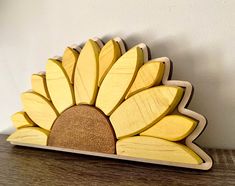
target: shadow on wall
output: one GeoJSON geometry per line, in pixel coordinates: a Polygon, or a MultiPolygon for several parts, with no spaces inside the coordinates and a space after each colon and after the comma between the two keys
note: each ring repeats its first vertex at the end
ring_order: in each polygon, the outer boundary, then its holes
{"type": "MultiPolygon", "coordinates": [[[[128,49],[141,42],[145,43],[150,48],[151,54],[151,59],[164,56],[169,57],[173,62],[173,74],[172,79],[183,80],[191,82],[195,88],[194,92],[195,94],[189,106],[189,108],[206,116],[208,123],[206,130],[202,134],[197,141],[203,146],[210,147],[219,147],[224,146],[226,149],[226,137],[232,139],[232,134],[231,129],[233,128],[231,120],[234,117],[233,110],[235,110],[234,105],[231,101],[229,95],[225,90],[230,88],[226,78],[223,64],[224,56],[220,51],[219,44],[216,46],[193,46],[184,35],[178,35],[175,37],[171,37],[158,39],[156,35],[147,31],[142,34],[131,34],[133,35],[122,38],[126,41],[128,49]],[[226,93],[229,97],[225,97],[226,93]]],[[[105,42],[111,38],[115,37],[115,35],[100,38],[105,41],[105,42]]],[[[118,36],[122,37],[123,36],[119,32],[118,36]]]]}

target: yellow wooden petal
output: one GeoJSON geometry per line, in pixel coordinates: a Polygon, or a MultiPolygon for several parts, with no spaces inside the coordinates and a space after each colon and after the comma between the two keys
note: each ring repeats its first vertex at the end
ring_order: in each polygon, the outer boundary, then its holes
{"type": "Polygon", "coordinates": [[[179,87],[163,86],[159,86],[157,87],[151,88],[138,93],[132,96],[120,105],[113,113],[110,117],[110,120],[114,128],[116,135],[118,139],[123,137],[137,134],[152,126],[153,124],[157,122],[163,117],[174,109],[181,99],[183,93],[183,89],[179,87]]]}
{"type": "Polygon", "coordinates": [[[18,112],[12,115],[11,118],[11,119],[13,123],[16,128],[28,127],[35,126],[35,124],[33,122],[28,116],[25,112],[21,111],[22,112],[18,112]]]}
{"type": "Polygon", "coordinates": [[[117,154],[119,155],[128,156],[139,158],[149,159],[153,160],[157,160],[173,162],[181,163],[196,164],[200,164],[202,163],[202,159],[195,153],[190,149],[184,145],[157,138],[144,136],[138,136],[134,137],[130,137],[119,140],[116,145],[117,154]]]}
{"type": "Polygon", "coordinates": [[[46,80],[48,88],[49,93],[52,101],[55,107],[59,113],[63,112],[66,109],[74,105],[75,103],[73,89],[71,84],[70,84],[68,76],[67,76],[65,71],[62,66],[62,64],[58,61],[53,59],[49,59],[47,64],[46,67],[46,80]]]}
{"type": "Polygon", "coordinates": [[[108,73],[103,81],[99,90],[96,103],[96,107],[100,108],[106,115],[110,115],[124,99],[126,94],[134,80],[134,79],[139,68],[143,63],[143,54],[142,50],[138,47],[135,47],[127,52],[116,61],[108,73]]]}
{"type": "Polygon", "coordinates": [[[40,95],[36,93],[32,92],[26,92],[21,95],[21,99],[23,104],[24,110],[28,115],[34,123],[47,130],[50,130],[52,125],[54,121],[57,117],[59,115],[53,105],[47,99],[40,95]]]}
{"type": "Polygon", "coordinates": [[[107,42],[101,50],[99,57],[99,77],[98,86],[100,86],[103,80],[108,72],[112,66],[121,55],[121,50],[117,42],[113,40],[111,40],[107,42]]]}
{"type": "Polygon", "coordinates": [[[22,128],[17,130],[7,138],[7,141],[21,143],[31,144],[40,145],[47,145],[47,141],[49,133],[49,132],[45,130],[38,127],[29,127],[25,128],[22,128]]]}
{"type": "Polygon", "coordinates": [[[155,85],[155,86],[160,84],[161,82],[164,71],[164,65],[162,62],[152,61],[150,62],[148,62],[141,67],[138,72],[136,78],[129,91],[126,97],[126,99],[131,96],[141,91],[151,87],[155,85]]]}
{"type": "Polygon", "coordinates": [[[82,50],[78,58],[77,64],[75,70],[74,86],[75,92],[76,104],[81,104],[81,103],[90,105],[94,104],[98,88],[98,61],[100,50],[99,46],[96,42],[92,40],[88,40],[82,50]]]}
{"type": "Polygon", "coordinates": [[[68,77],[69,77],[70,83],[72,83],[73,85],[74,79],[74,73],[76,64],[79,54],[79,52],[74,49],[73,49],[69,47],[68,46],[64,52],[62,59],[62,65],[66,72],[68,77]]]}
{"type": "Polygon", "coordinates": [[[39,74],[33,74],[31,78],[32,89],[33,91],[38,93],[43,96],[49,100],[50,100],[50,98],[47,87],[45,74],[41,74],[43,73],[39,74]]]}
{"type": "Polygon", "coordinates": [[[150,128],[140,134],[141,135],[157,137],[172,141],[178,141],[183,139],[186,137],[195,129],[197,122],[194,120],[185,116],[179,115],[170,115],[165,117],[155,124],[150,128]]]}

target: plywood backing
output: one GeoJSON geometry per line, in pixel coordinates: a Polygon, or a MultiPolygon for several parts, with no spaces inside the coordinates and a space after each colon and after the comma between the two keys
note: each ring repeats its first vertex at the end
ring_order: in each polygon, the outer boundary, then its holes
{"type": "MultiPolygon", "coordinates": [[[[108,116],[110,115],[111,124],[102,112],[96,108],[88,105],[94,105],[98,89],[98,54],[103,45],[102,43],[89,40],[81,52],[78,61],[75,72],[75,94],[77,106],[69,108],[72,104],[65,106],[53,106],[50,101],[36,93],[24,93],[22,99],[25,111],[33,121],[46,130],[50,130],[53,124],[53,127],[49,136],[48,141],[49,146],[41,147],[40,144],[35,145],[31,145],[14,141],[12,143],[21,145],[79,153],[131,160],[171,165],[199,169],[206,170],[211,168],[212,164],[211,158],[193,142],[201,133],[206,125],[206,119],[201,115],[186,108],[192,94],[192,85],[184,81],[169,80],[171,66],[169,58],[158,58],[153,60],[164,64],[164,72],[162,80],[163,87],[178,87],[178,91],[184,89],[184,94],[180,91],[181,95],[176,96],[177,101],[171,101],[176,104],[171,105],[156,118],[151,117],[154,106],[151,102],[159,104],[159,100],[155,100],[154,97],[158,97],[162,94],[166,95],[163,100],[164,104],[169,102],[168,97],[172,96],[172,91],[160,91],[159,95],[151,94],[147,94],[146,99],[142,97],[137,99],[137,97],[145,91],[139,92],[135,92],[124,102],[125,97],[135,79],[138,70],[142,62],[148,60],[147,55],[143,55],[147,51],[147,47],[135,47],[141,49],[142,56],[136,57],[133,67],[129,68],[130,62],[128,58],[128,63],[124,63],[126,58],[120,66],[119,61],[122,57],[128,54],[128,52],[119,59],[112,67],[101,85],[96,102],[96,106],[102,110],[108,116]],[[185,145],[201,157],[203,161],[193,165],[192,162],[174,162],[164,161],[163,159],[151,160],[144,157],[126,157],[125,154],[117,153],[121,155],[108,155],[116,152],[115,146],[116,140],[112,126],[114,126],[116,137],[126,139],[128,136],[137,134],[152,126],[168,113],[172,111],[178,103],[177,113],[193,118],[197,121],[197,127],[186,134],[185,145]],[[133,128],[134,124],[140,119],[144,119],[141,123],[148,121],[145,126],[137,126],[140,128],[133,128]],[[146,114],[140,113],[140,117],[136,119],[136,113],[143,108],[152,110],[146,114]],[[128,113],[126,108],[122,109],[122,105],[124,105],[134,99],[133,103],[126,104],[133,112],[128,113]],[[122,124],[125,123],[125,119],[129,120],[126,125],[126,129],[122,124]],[[152,100],[146,104],[142,104],[147,99],[152,100]],[[49,117],[44,117],[44,115],[49,112],[49,117]],[[115,94],[108,94],[113,91],[115,94]],[[123,73],[123,77],[119,76],[123,73]],[[135,107],[138,108],[135,112],[135,107]]],[[[66,85],[71,85],[72,82],[67,79],[66,85]]],[[[140,136],[140,138],[145,138],[152,139],[153,137],[140,136]]],[[[146,90],[149,91],[154,88],[146,90]]]]}

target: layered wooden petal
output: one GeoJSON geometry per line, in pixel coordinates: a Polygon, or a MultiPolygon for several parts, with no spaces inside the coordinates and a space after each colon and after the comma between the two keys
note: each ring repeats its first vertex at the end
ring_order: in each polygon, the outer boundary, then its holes
{"type": "Polygon", "coordinates": [[[7,141],[19,143],[23,143],[37,145],[47,145],[47,141],[49,133],[49,132],[45,130],[38,127],[28,127],[26,128],[22,128],[17,130],[13,133],[7,138],[7,141]]]}
{"type": "Polygon", "coordinates": [[[40,95],[34,92],[26,92],[21,95],[21,99],[23,104],[24,110],[28,115],[34,123],[47,130],[50,130],[52,125],[53,125],[54,120],[56,119],[59,114],[58,113],[52,104],[47,99],[40,95]]]}
{"type": "Polygon", "coordinates": [[[31,82],[32,88],[33,91],[38,93],[43,96],[49,100],[50,100],[50,98],[47,87],[45,74],[41,73],[37,74],[33,74],[31,78],[31,82]]]}
{"type": "Polygon", "coordinates": [[[173,142],[170,142],[166,140],[152,137],[142,136],[137,136],[135,137],[130,137],[119,140],[116,145],[117,154],[119,155],[135,157],[136,158],[142,158],[147,159],[164,161],[171,162],[183,163],[192,164],[200,164],[202,163],[202,159],[195,153],[190,149],[184,145],[173,142]]]}
{"type": "Polygon", "coordinates": [[[172,141],[178,141],[183,139],[186,137],[195,129],[197,122],[194,120],[185,116],[179,115],[170,115],[165,117],[155,124],[150,128],[140,134],[140,135],[157,137],[160,138],[172,141]]]}
{"type": "Polygon", "coordinates": [[[98,87],[98,61],[100,50],[99,46],[96,42],[92,40],[88,40],[82,50],[78,58],[77,64],[75,69],[74,86],[75,92],[76,104],[81,104],[81,103],[90,105],[94,104],[97,93],[98,87]]]}
{"type": "Polygon", "coordinates": [[[114,128],[116,135],[118,139],[120,138],[137,134],[152,126],[153,124],[157,122],[174,109],[181,99],[183,94],[183,89],[179,87],[167,86],[160,86],[151,88],[138,93],[132,96],[121,104],[113,113],[110,117],[110,120],[114,128]]]}
{"type": "Polygon", "coordinates": [[[11,118],[11,119],[13,123],[16,128],[28,127],[35,126],[35,124],[33,122],[28,116],[25,112],[21,111],[22,112],[18,112],[12,115],[11,118]]]}
{"type": "Polygon", "coordinates": [[[117,60],[109,71],[102,83],[99,90],[98,97],[97,95],[96,107],[100,108],[106,115],[110,115],[118,106],[124,99],[126,94],[134,80],[134,79],[139,68],[143,63],[143,58],[144,58],[142,50],[138,47],[135,47],[127,52],[117,60]]]}
{"type": "Polygon", "coordinates": [[[151,87],[155,85],[155,86],[160,84],[161,82],[164,71],[164,65],[162,62],[152,61],[150,62],[148,62],[141,67],[138,72],[136,78],[129,91],[126,97],[126,99],[131,96],[141,91],[151,87]]]}
{"type": "Polygon", "coordinates": [[[59,113],[63,112],[66,109],[74,105],[75,103],[73,89],[68,77],[66,74],[65,70],[63,69],[62,64],[58,61],[53,59],[49,59],[47,64],[46,67],[46,80],[48,89],[50,96],[50,97],[55,107],[59,113]]]}
{"type": "Polygon", "coordinates": [[[100,86],[104,78],[112,66],[117,60],[121,55],[121,50],[118,43],[116,41],[112,40],[111,40],[107,42],[101,50],[99,57],[99,75],[98,86],[100,86]]]}
{"type": "Polygon", "coordinates": [[[62,65],[66,72],[71,84],[75,83],[74,82],[74,74],[75,68],[79,54],[79,52],[74,49],[73,49],[69,47],[68,46],[64,52],[62,59],[62,65]]]}

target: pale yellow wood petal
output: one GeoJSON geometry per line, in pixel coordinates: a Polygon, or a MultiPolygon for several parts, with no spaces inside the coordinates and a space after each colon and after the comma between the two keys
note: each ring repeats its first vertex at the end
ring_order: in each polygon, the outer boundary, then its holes
{"type": "Polygon", "coordinates": [[[128,156],[139,158],[149,159],[154,160],[159,160],[164,161],[181,163],[194,164],[200,164],[202,163],[202,159],[195,153],[190,149],[184,145],[162,139],[152,137],[142,136],[137,136],[135,137],[130,137],[119,140],[116,145],[117,154],[119,155],[128,156]]]}
{"type": "Polygon", "coordinates": [[[133,84],[132,85],[126,97],[126,99],[131,96],[141,91],[151,87],[154,86],[159,85],[161,82],[164,71],[164,63],[155,61],[151,61],[144,64],[139,70],[133,84]]]}
{"type": "Polygon", "coordinates": [[[28,116],[26,113],[26,112],[21,111],[19,112],[18,112],[12,115],[11,118],[11,119],[13,123],[16,128],[20,128],[27,127],[36,126],[33,122],[28,116]]]}
{"type": "Polygon", "coordinates": [[[178,141],[183,139],[189,135],[195,128],[197,124],[198,123],[194,120],[185,116],[181,115],[170,115],[166,116],[150,128],[140,134],[140,135],[157,137],[171,141],[178,141]]]}
{"type": "Polygon", "coordinates": [[[110,115],[120,104],[124,99],[128,90],[133,82],[139,68],[143,63],[143,58],[144,58],[142,50],[138,47],[135,47],[127,52],[116,61],[104,79],[100,87],[98,94],[96,103],[96,107],[100,108],[106,115],[110,115]]]}
{"type": "Polygon", "coordinates": [[[52,125],[53,125],[54,121],[57,117],[59,115],[53,105],[47,99],[40,95],[34,92],[26,92],[21,95],[21,98],[23,105],[24,110],[34,123],[47,130],[50,130],[52,125]]]}
{"type": "Polygon", "coordinates": [[[49,100],[50,100],[50,98],[47,87],[45,74],[41,74],[43,73],[39,74],[33,74],[31,78],[31,82],[32,88],[33,91],[38,93],[43,96],[49,100]]]}
{"type": "Polygon", "coordinates": [[[13,133],[7,138],[7,141],[14,142],[30,144],[41,145],[47,145],[47,141],[49,133],[49,132],[41,128],[37,127],[28,127],[26,128],[22,128],[17,130],[13,133]]]}
{"type": "Polygon", "coordinates": [[[88,40],[82,50],[78,58],[77,64],[75,69],[74,86],[76,102],[76,104],[86,104],[93,105],[95,101],[97,93],[98,87],[98,61],[100,50],[99,46],[96,42],[92,40],[88,40]]]}
{"type": "Polygon", "coordinates": [[[108,72],[112,66],[117,60],[121,55],[121,50],[118,43],[116,41],[112,40],[111,40],[107,42],[101,50],[99,57],[99,75],[98,86],[100,86],[103,80],[108,72]]]}
{"type": "Polygon", "coordinates": [[[132,96],[120,105],[113,113],[110,117],[110,120],[114,128],[114,130],[118,139],[120,138],[137,134],[152,126],[153,124],[157,122],[163,117],[174,109],[181,99],[183,94],[183,89],[179,87],[167,86],[157,86],[159,87],[154,87],[143,91],[136,94],[132,96]]]}
{"type": "Polygon", "coordinates": [[[46,67],[46,80],[49,94],[52,101],[52,102],[59,113],[63,112],[66,109],[74,105],[75,103],[73,89],[71,84],[70,84],[68,76],[67,76],[65,71],[62,66],[61,62],[58,61],[53,59],[49,59],[47,64],[46,67]]]}
{"type": "Polygon", "coordinates": [[[79,52],[74,49],[73,49],[69,47],[68,46],[64,52],[62,59],[62,65],[66,72],[68,77],[69,77],[70,83],[74,84],[74,73],[76,64],[79,54],[79,52]]]}

